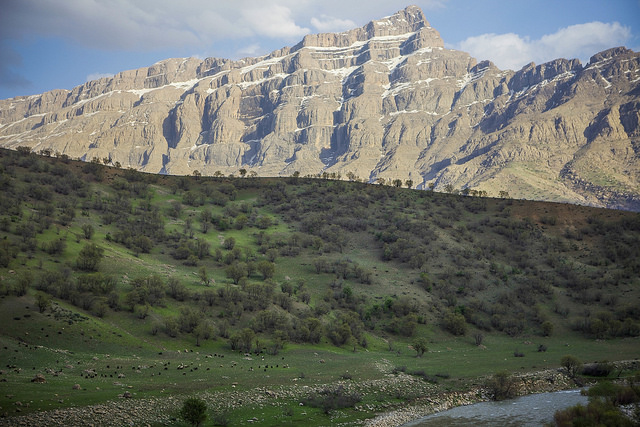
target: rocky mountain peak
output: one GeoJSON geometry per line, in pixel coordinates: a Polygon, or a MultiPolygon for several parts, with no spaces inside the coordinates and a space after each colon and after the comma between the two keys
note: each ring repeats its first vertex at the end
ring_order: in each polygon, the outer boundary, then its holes
{"type": "Polygon", "coordinates": [[[600,52],[596,54],[591,57],[588,66],[608,59],[630,55],[633,56],[635,52],[622,46],[619,46],[600,52]]]}
{"type": "Polygon", "coordinates": [[[424,27],[430,27],[421,9],[416,6],[409,6],[403,10],[399,11],[392,15],[381,19],[372,21],[365,26],[369,38],[399,35],[415,32],[424,27]]]}
{"type": "Polygon", "coordinates": [[[466,53],[444,48],[443,40],[418,7],[411,6],[392,15],[345,32],[307,35],[298,45],[283,48],[263,56],[238,60],[176,58],[86,83],[68,91],[58,91],[0,101],[0,146],[11,148],[27,146],[38,152],[59,153],[87,160],[97,159],[154,173],[181,174],[232,174],[243,168],[262,176],[290,175],[297,171],[304,175],[338,177],[375,182],[399,180],[418,188],[463,189],[497,194],[504,190],[514,197],[560,201],[640,210],[640,55],[626,48],[614,48],[594,55],[585,68],[576,59],[559,59],[543,64],[530,64],[516,72],[499,70],[491,61],[477,61],[466,53]]]}
{"type": "Polygon", "coordinates": [[[386,18],[372,21],[362,27],[339,33],[328,33],[312,34],[305,36],[301,42],[291,50],[295,51],[305,47],[326,47],[343,48],[353,46],[354,44],[378,39],[420,37],[424,38],[427,34],[432,47],[443,47],[444,43],[438,32],[431,28],[421,9],[416,6],[410,6],[386,18]]]}

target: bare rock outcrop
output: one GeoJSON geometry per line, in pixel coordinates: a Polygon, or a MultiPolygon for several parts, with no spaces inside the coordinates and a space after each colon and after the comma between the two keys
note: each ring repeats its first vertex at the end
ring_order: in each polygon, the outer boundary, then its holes
{"type": "Polygon", "coordinates": [[[466,53],[445,48],[443,40],[418,7],[411,6],[392,15],[345,32],[306,35],[301,42],[261,57],[238,60],[184,58],[163,60],[151,66],[88,82],[69,91],[61,90],[0,101],[0,146],[10,148],[26,146],[37,152],[59,153],[86,160],[97,159],[153,173],[190,174],[236,173],[241,168],[265,175],[323,175],[349,177],[375,182],[380,178],[411,180],[416,188],[471,188],[497,195],[502,189],[514,197],[558,201],[640,210],[640,55],[621,46],[595,54],[584,67],[577,59],[559,59],[543,64],[530,64],[517,71],[501,70],[489,61],[477,61],[466,53]]]}

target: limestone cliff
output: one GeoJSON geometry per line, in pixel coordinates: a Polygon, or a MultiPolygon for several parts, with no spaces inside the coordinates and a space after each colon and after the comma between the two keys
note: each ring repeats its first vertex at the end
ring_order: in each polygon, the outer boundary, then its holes
{"type": "Polygon", "coordinates": [[[622,47],[595,54],[585,67],[576,60],[559,59],[542,65],[529,64],[517,72],[500,70],[488,60],[480,63],[466,53],[445,48],[439,33],[431,27],[419,8],[412,6],[393,15],[343,33],[307,35],[297,46],[283,48],[266,56],[235,61],[220,59],[168,59],[146,68],[121,72],[114,77],[88,82],[69,91],[57,90],[39,95],[0,100],[0,147],[27,146],[38,152],[62,153],[87,160],[96,158],[153,173],[191,174],[196,170],[205,175],[237,173],[242,168],[262,176],[330,174],[376,182],[379,178],[409,180],[418,188],[486,190],[491,196],[505,190],[513,197],[558,201],[640,210],[640,55],[622,47]]]}

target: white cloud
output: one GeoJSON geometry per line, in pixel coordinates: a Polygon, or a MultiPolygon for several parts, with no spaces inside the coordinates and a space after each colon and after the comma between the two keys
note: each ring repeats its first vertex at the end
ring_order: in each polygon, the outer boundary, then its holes
{"type": "Polygon", "coordinates": [[[322,14],[319,19],[315,17],[311,17],[311,23],[318,31],[323,32],[338,32],[358,27],[354,21],[347,19],[341,19],[322,14]]]}
{"type": "MultiPolygon", "coordinates": [[[[124,0],[10,0],[3,3],[0,15],[0,39],[12,39],[35,36],[58,37],[92,48],[111,50],[123,49],[134,50],[160,49],[176,47],[199,49],[203,46],[209,47],[213,44],[257,36],[288,41],[295,41],[314,29],[321,32],[340,31],[363,25],[371,19],[376,19],[406,7],[406,1],[396,0],[370,0],[364,3],[357,1],[331,0],[124,0]]],[[[442,8],[448,0],[418,0],[418,4],[425,10],[442,8]]]]}
{"type": "Polygon", "coordinates": [[[541,45],[548,50],[550,55],[561,57],[572,55],[575,57],[581,58],[586,55],[590,56],[601,50],[623,44],[631,37],[631,29],[623,26],[617,22],[610,23],[595,22],[588,23],[566,27],[553,34],[543,36],[540,41],[541,45]]]}
{"type": "Polygon", "coordinates": [[[631,30],[617,22],[611,23],[603,23],[598,21],[563,28],[552,34],[545,35],[536,41],[513,33],[503,34],[485,34],[468,38],[455,46],[461,50],[466,51],[479,60],[489,59],[494,62],[499,68],[516,70],[530,62],[543,63],[558,58],[578,58],[585,64],[591,55],[609,48],[625,44],[631,38],[631,30]]]}
{"type": "Polygon", "coordinates": [[[250,56],[254,56],[260,52],[261,48],[259,44],[255,43],[250,45],[249,45],[242,48],[237,51],[238,55],[244,57],[250,56]]]}
{"type": "Polygon", "coordinates": [[[110,73],[92,73],[88,75],[87,74],[86,80],[87,82],[100,79],[100,78],[109,77],[113,77],[114,74],[110,73]]]}
{"type": "Polygon", "coordinates": [[[97,1],[76,0],[22,0],[10,2],[0,15],[0,38],[17,38],[43,35],[60,37],[92,48],[109,49],[146,49],[210,45],[215,42],[258,35],[268,37],[299,37],[311,31],[295,22],[296,17],[287,3],[295,3],[290,0],[242,0],[213,2],[209,0],[108,0],[97,1]]]}
{"type": "Polygon", "coordinates": [[[532,43],[526,38],[522,38],[518,35],[513,33],[503,34],[500,35],[491,33],[470,37],[459,43],[457,47],[461,50],[468,52],[479,60],[489,59],[496,64],[499,68],[518,69],[527,63],[533,61],[532,43]]]}
{"type": "Polygon", "coordinates": [[[242,11],[242,14],[248,24],[252,27],[256,34],[275,38],[279,37],[290,38],[300,37],[310,32],[309,29],[298,26],[292,16],[292,11],[287,7],[279,5],[269,4],[265,4],[260,6],[248,8],[242,11]]]}

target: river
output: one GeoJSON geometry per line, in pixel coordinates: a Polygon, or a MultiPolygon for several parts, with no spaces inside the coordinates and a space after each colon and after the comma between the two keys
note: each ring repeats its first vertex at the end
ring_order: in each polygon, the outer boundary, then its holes
{"type": "Polygon", "coordinates": [[[494,426],[517,427],[538,427],[548,422],[552,422],[554,413],[558,410],[580,404],[586,405],[588,401],[587,397],[580,394],[580,389],[548,393],[533,394],[514,399],[497,402],[483,402],[471,405],[458,407],[428,416],[404,425],[403,427],[424,427],[428,426],[451,427],[483,427],[494,426]]]}

